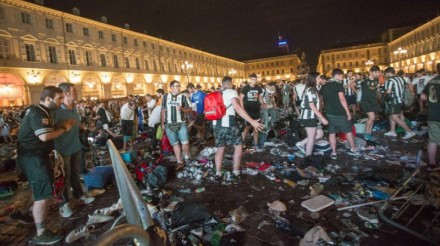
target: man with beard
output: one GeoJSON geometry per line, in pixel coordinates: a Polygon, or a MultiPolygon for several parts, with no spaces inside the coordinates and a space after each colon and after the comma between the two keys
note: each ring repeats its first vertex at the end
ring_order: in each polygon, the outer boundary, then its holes
{"type": "Polygon", "coordinates": [[[39,104],[33,105],[27,108],[24,118],[19,130],[18,141],[18,152],[17,163],[27,178],[31,188],[34,202],[32,211],[37,233],[33,239],[33,243],[38,244],[52,244],[60,241],[62,237],[57,235],[45,228],[45,220],[48,214],[49,200],[53,195],[53,183],[52,170],[49,155],[54,148],[54,139],[71,130],[76,121],[71,119],[61,122],[55,127],[53,117],[49,110],[59,108],[63,100],[63,90],[53,86],[47,86],[41,92],[39,104]]]}

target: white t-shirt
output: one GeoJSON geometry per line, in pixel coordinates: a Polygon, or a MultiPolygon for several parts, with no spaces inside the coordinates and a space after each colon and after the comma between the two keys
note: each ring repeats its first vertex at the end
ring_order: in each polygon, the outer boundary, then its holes
{"type": "Polygon", "coordinates": [[[147,104],[148,105],[146,105],[149,110],[153,109],[156,105],[156,100],[155,99],[151,99],[147,104]]]}
{"type": "Polygon", "coordinates": [[[297,94],[297,100],[302,100],[303,93],[305,88],[305,84],[301,83],[300,83],[295,86],[295,90],[297,94]]]}
{"type": "Polygon", "coordinates": [[[161,105],[156,105],[152,111],[148,120],[148,123],[149,127],[153,128],[155,124],[160,123],[161,109],[161,105]]]}
{"type": "MultiPolygon", "coordinates": [[[[238,94],[236,90],[231,89],[227,89],[222,92],[223,100],[224,103],[227,108],[226,110],[226,114],[223,116],[222,121],[222,127],[229,127],[230,125],[229,116],[235,116],[235,111],[232,105],[232,99],[236,97],[238,101],[238,94]]],[[[213,122],[214,127],[215,126],[217,122],[215,119],[213,122]]]]}
{"type": "Polygon", "coordinates": [[[129,108],[129,103],[127,102],[121,107],[120,116],[121,120],[134,120],[134,110],[129,108]]]}
{"type": "Polygon", "coordinates": [[[415,78],[412,82],[412,85],[416,85],[418,95],[421,94],[424,88],[430,80],[432,78],[429,76],[424,75],[424,76],[419,77],[415,78]]]}

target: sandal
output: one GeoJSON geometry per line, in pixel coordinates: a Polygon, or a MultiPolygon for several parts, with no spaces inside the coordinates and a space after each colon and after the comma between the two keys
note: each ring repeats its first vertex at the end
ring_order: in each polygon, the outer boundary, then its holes
{"type": "Polygon", "coordinates": [[[175,171],[179,171],[183,169],[185,165],[184,164],[183,162],[177,162],[176,166],[175,167],[175,171]]]}

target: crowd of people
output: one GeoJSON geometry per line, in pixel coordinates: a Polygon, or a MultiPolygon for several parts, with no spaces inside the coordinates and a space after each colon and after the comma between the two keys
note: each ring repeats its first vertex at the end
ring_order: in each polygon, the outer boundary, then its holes
{"type": "MultiPolygon", "coordinates": [[[[161,89],[155,90],[157,94],[95,101],[89,100],[78,100],[75,85],[62,82],[58,87],[50,86],[43,88],[39,103],[26,107],[1,108],[0,113],[0,128],[4,143],[17,145],[17,164],[29,181],[33,196],[33,218],[26,218],[26,210],[18,211],[16,216],[35,224],[37,233],[34,239],[36,243],[49,243],[58,241],[62,238],[45,228],[49,198],[53,196],[50,157],[51,150],[57,150],[64,162],[65,180],[66,187],[60,209],[61,216],[70,217],[73,212],[69,205],[71,188],[73,197],[86,203],[93,203],[93,198],[85,196],[80,184],[80,175],[85,172],[83,143],[79,137],[83,132],[94,131],[114,138],[122,137],[123,142],[122,151],[134,150],[136,135],[149,131],[153,147],[157,146],[156,133],[160,127],[166,133],[176,157],[176,169],[182,168],[191,158],[189,144],[204,144],[213,136],[217,151],[215,155],[216,179],[222,179],[222,165],[226,146],[234,147],[232,180],[241,179],[241,163],[244,145],[248,137],[252,139],[252,148],[259,150],[264,148],[264,142],[259,141],[259,134],[267,134],[283,116],[294,115],[308,135],[294,145],[307,156],[312,155],[315,141],[325,137],[324,130],[327,130],[331,150],[330,157],[337,160],[337,133],[345,133],[349,146],[345,154],[356,156],[360,154],[352,133],[354,119],[366,117],[365,140],[374,141],[377,136],[373,131],[373,125],[378,114],[387,115],[390,123],[389,131],[384,133],[384,137],[397,137],[396,126],[402,127],[405,131],[404,140],[416,135],[405,122],[404,112],[415,113],[428,111],[428,124],[429,142],[428,146],[429,170],[438,170],[436,159],[437,146],[440,142],[440,76],[419,70],[412,79],[390,66],[383,71],[377,66],[372,66],[367,74],[349,72],[345,73],[340,69],[333,69],[330,77],[313,72],[304,75],[295,81],[264,81],[259,83],[257,74],[250,74],[248,81],[235,88],[232,77],[223,77],[221,87],[214,90],[220,91],[226,111],[220,120],[206,121],[204,103],[207,95],[215,89],[203,91],[202,86],[189,83],[184,91],[177,80],[170,82],[168,93],[161,89]],[[120,131],[114,131],[114,124],[120,124],[120,131]]],[[[440,72],[440,63],[437,68],[440,72]]]]}

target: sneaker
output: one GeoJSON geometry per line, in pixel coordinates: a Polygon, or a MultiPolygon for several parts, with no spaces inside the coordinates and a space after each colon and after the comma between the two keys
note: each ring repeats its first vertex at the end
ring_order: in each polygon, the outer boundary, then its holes
{"type": "Polygon", "coordinates": [[[72,243],[77,240],[82,238],[85,237],[90,234],[90,231],[94,230],[95,226],[93,225],[87,225],[78,228],[72,231],[66,236],[65,241],[68,244],[72,243]]]}
{"type": "Polygon", "coordinates": [[[241,232],[245,231],[245,229],[239,225],[235,224],[230,224],[225,227],[225,232],[230,233],[237,232],[241,232]]]}
{"type": "Polygon", "coordinates": [[[347,154],[351,156],[356,156],[354,157],[359,156],[360,156],[360,153],[358,149],[354,150],[349,149],[347,152],[347,154]]]}
{"type": "Polygon", "coordinates": [[[40,236],[35,236],[32,241],[32,243],[39,245],[51,245],[61,241],[62,237],[58,235],[54,234],[54,233],[47,229],[46,228],[40,236]]]}
{"type": "Polygon", "coordinates": [[[364,136],[364,139],[367,141],[371,141],[372,139],[372,135],[368,133],[367,132],[364,136]]]}
{"type": "Polygon", "coordinates": [[[331,158],[332,160],[336,160],[337,158],[337,154],[335,153],[331,153],[331,158]]]}
{"type": "Polygon", "coordinates": [[[379,223],[378,218],[378,217],[375,210],[373,208],[369,207],[362,207],[357,209],[357,214],[361,219],[369,222],[375,224],[379,223]]]}
{"type": "Polygon", "coordinates": [[[393,137],[397,137],[397,136],[396,132],[393,132],[389,131],[385,133],[384,132],[384,136],[393,137]]]}
{"type": "Polygon", "coordinates": [[[258,169],[260,172],[264,172],[268,170],[269,168],[270,170],[271,165],[267,163],[262,162],[258,168],[258,169]]]}
{"type": "Polygon", "coordinates": [[[28,214],[22,214],[18,209],[17,211],[11,214],[10,213],[10,218],[19,222],[19,223],[27,225],[28,224],[33,224],[34,222],[34,221],[33,217],[28,214]]]}
{"type": "Polygon", "coordinates": [[[112,216],[96,214],[91,214],[93,215],[88,215],[88,218],[87,225],[97,224],[100,223],[104,223],[112,220],[115,218],[112,216]]]}
{"type": "Polygon", "coordinates": [[[248,175],[254,176],[258,175],[259,171],[258,173],[258,170],[250,168],[247,168],[243,170],[242,173],[248,175]]]}
{"type": "Polygon", "coordinates": [[[269,171],[265,172],[264,171],[263,175],[270,180],[272,180],[272,181],[276,179],[275,174],[274,176],[273,172],[269,171]]]}
{"type": "Polygon", "coordinates": [[[247,162],[245,163],[246,167],[251,168],[258,168],[260,167],[260,163],[256,162],[247,162]]]}
{"type": "Polygon", "coordinates": [[[64,218],[68,218],[72,216],[73,212],[69,205],[69,203],[66,203],[60,207],[59,210],[60,215],[64,218]]]}
{"type": "Polygon", "coordinates": [[[406,134],[401,138],[403,139],[407,139],[411,138],[417,134],[413,131],[409,131],[411,132],[406,132],[406,134]]]}
{"type": "Polygon", "coordinates": [[[241,175],[236,175],[232,174],[230,179],[231,183],[236,184],[238,184],[242,179],[241,175]]]}
{"type": "Polygon", "coordinates": [[[306,146],[302,145],[298,142],[294,145],[304,154],[306,154],[305,147],[306,146]]]}
{"type": "Polygon", "coordinates": [[[440,170],[440,167],[436,166],[438,165],[432,164],[428,164],[427,169],[427,171],[433,171],[431,172],[438,171],[440,170]]]}
{"type": "Polygon", "coordinates": [[[88,197],[84,195],[83,194],[80,198],[80,200],[86,204],[90,204],[91,203],[95,200],[95,197],[88,197]]]}

